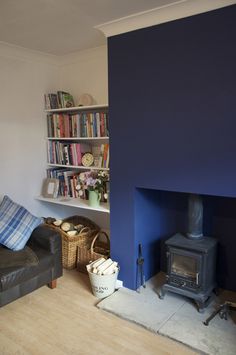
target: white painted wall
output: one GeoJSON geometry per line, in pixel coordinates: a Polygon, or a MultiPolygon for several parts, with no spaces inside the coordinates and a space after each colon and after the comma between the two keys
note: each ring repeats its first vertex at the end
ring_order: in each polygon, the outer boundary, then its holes
{"type": "Polygon", "coordinates": [[[76,105],[80,96],[84,93],[88,93],[92,95],[98,105],[108,103],[108,74],[107,51],[107,45],[95,48],[60,57],[61,68],[60,69],[62,86],[65,91],[69,90],[74,97],[76,105]]]}
{"type": "Polygon", "coordinates": [[[22,204],[31,211],[36,214],[41,215],[40,207],[33,197],[40,191],[46,165],[45,155],[46,153],[46,145],[45,138],[46,134],[45,119],[43,109],[43,94],[48,91],[55,90],[59,84],[59,67],[54,56],[46,55],[1,43],[0,44],[0,165],[1,169],[0,182],[0,195],[8,194],[13,199],[22,204]]]}
{"type": "MultiPolygon", "coordinates": [[[[107,73],[106,48],[104,47],[89,51],[59,58],[55,56],[46,55],[6,44],[0,42],[0,172],[0,200],[6,193],[14,200],[24,206],[36,215],[41,216],[65,217],[73,214],[87,215],[86,211],[43,203],[33,199],[41,192],[42,181],[45,176],[46,164],[46,116],[44,110],[43,94],[49,92],[54,92],[61,89],[70,91],[77,99],[82,92],[89,92],[101,103],[107,102],[107,73]]],[[[97,214],[92,211],[88,217],[92,219],[103,227],[108,229],[109,223],[109,217],[105,214],[97,214]]]]}

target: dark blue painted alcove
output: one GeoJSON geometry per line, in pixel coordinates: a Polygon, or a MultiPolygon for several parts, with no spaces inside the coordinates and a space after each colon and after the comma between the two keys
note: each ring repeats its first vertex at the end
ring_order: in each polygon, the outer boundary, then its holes
{"type": "Polygon", "coordinates": [[[236,286],[229,271],[235,264],[234,258],[236,238],[235,216],[231,216],[231,207],[235,208],[236,188],[236,63],[236,5],[156,26],[139,30],[109,38],[108,43],[111,164],[111,243],[112,257],[118,260],[121,266],[120,279],[124,280],[125,287],[136,288],[136,261],[138,249],[138,243],[142,241],[145,260],[145,271],[148,278],[164,267],[165,262],[162,257],[164,240],[179,228],[184,228],[185,213],[185,193],[194,192],[208,196],[205,204],[210,204],[211,196],[217,196],[216,204],[222,204],[220,197],[224,197],[225,210],[221,208],[206,224],[207,231],[221,240],[221,255],[219,259],[219,279],[222,286],[236,290],[236,286]],[[169,208],[162,208],[169,200],[174,205],[169,208]],[[225,272],[229,275],[226,284],[223,276],[225,272]],[[158,197],[162,201],[161,206],[158,197]]]}

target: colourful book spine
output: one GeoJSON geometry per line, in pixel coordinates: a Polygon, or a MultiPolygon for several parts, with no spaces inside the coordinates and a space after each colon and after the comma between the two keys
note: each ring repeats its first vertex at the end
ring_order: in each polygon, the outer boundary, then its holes
{"type": "Polygon", "coordinates": [[[87,114],[86,116],[87,130],[87,137],[92,137],[91,126],[91,119],[90,114],[87,114]]]}
{"type": "Polygon", "coordinates": [[[64,118],[62,114],[59,114],[59,127],[60,137],[65,137],[65,131],[64,122],[64,118]]]}
{"type": "Polygon", "coordinates": [[[76,165],[76,159],[74,149],[74,143],[72,143],[69,145],[70,153],[70,162],[72,165],[76,165]]]}
{"type": "Polygon", "coordinates": [[[104,115],[103,111],[100,115],[100,119],[101,123],[100,125],[101,129],[101,136],[104,137],[105,135],[105,126],[104,119],[104,115]]]}
{"type": "Polygon", "coordinates": [[[104,113],[105,125],[105,136],[107,136],[108,138],[109,134],[109,125],[108,114],[106,113],[104,113]]]}
{"type": "Polygon", "coordinates": [[[87,137],[87,128],[86,119],[86,115],[84,112],[82,115],[82,122],[83,120],[82,125],[83,129],[83,133],[82,137],[87,137]]]}
{"type": "Polygon", "coordinates": [[[101,136],[100,131],[100,117],[99,112],[96,112],[95,116],[96,114],[96,129],[97,137],[100,137],[101,136]]]}
{"type": "Polygon", "coordinates": [[[78,114],[76,115],[77,125],[77,130],[76,135],[77,137],[81,137],[81,118],[80,114],[78,114]]]}
{"type": "Polygon", "coordinates": [[[78,196],[78,191],[76,190],[77,182],[77,176],[78,175],[74,174],[72,180],[73,197],[77,198],[78,196]]]}
{"type": "Polygon", "coordinates": [[[107,166],[107,160],[108,154],[109,144],[105,144],[104,146],[103,159],[103,167],[106,168],[107,166]]]}
{"type": "Polygon", "coordinates": [[[81,153],[81,147],[79,143],[76,143],[76,147],[77,161],[77,165],[81,165],[82,154],[81,153]]]}
{"type": "Polygon", "coordinates": [[[99,163],[98,167],[103,167],[104,152],[104,144],[101,144],[100,152],[99,163]]]}
{"type": "Polygon", "coordinates": [[[69,137],[69,126],[68,115],[63,115],[64,119],[64,123],[65,133],[65,137],[69,137]]]}
{"type": "Polygon", "coordinates": [[[90,120],[90,131],[91,137],[94,137],[94,124],[93,113],[91,113],[89,114],[90,120]]]}
{"type": "Polygon", "coordinates": [[[48,137],[52,137],[52,115],[48,114],[47,117],[47,131],[48,137]]]}
{"type": "Polygon", "coordinates": [[[110,152],[109,154],[109,145],[108,143],[107,155],[106,162],[106,166],[104,167],[109,168],[110,152]]]}

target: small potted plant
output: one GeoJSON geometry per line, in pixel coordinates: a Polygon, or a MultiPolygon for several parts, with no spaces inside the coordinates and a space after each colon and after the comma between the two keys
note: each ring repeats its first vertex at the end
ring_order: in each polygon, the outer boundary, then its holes
{"type": "Polygon", "coordinates": [[[105,171],[101,170],[97,171],[92,170],[90,171],[83,172],[79,174],[78,185],[77,183],[76,189],[78,192],[78,194],[81,198],[84,194],[85,189],[86,190],[88,191],[89,205],[93,207],[99,207],[102,194],[105,200],[109,199],[108,198],[108,194],[106,192],[106,184],[109,180],[109,173],[105,171]]]}

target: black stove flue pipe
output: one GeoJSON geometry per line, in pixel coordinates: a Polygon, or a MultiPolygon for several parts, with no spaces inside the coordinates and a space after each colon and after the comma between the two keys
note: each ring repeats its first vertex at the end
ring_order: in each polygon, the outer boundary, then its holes
{"type": "Polygon", "coordinates": [[[191,239],[199,239],[203,238],[203,205],[202,198],[200,195],[196,194],[191,194],[189,195],[188,206],[188,226],[187,237],[191,239]]]}

